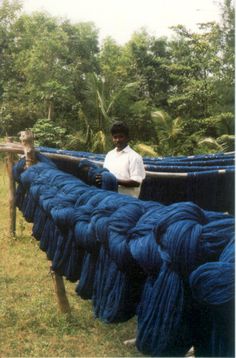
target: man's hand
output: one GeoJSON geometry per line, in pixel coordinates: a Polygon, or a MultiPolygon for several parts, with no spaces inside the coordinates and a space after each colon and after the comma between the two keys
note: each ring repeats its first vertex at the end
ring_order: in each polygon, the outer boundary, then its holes
{"type": "Polygon", "coordinates": [[[95,183],[97,187],[101,187],[102,181],[102,175],[101,174],[97,174],[95,179],[95,183]]]}

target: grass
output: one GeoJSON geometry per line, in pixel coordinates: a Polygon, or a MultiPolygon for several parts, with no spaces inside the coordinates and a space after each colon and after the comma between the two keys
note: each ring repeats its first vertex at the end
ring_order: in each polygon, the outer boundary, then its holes
{"type": "Polygon", "coordinates": [[[0,272],[0,357],[121,357],[142,356],[134,346],[128,347],[124,345],[123,341],[134,337],[136,330],[136,318],[127,322],[118,324],[106,324],[94,318],[91,302],[80,299],[75,292],[75,284],[65,281],[66,290],[72,311],[71,315],[61,314],[58,310],[52,279],[49,273],[49,263],[44,252],[39,249],[38,243],[31,235],[31,225],[22,218],[21,213],[17,212],[16,238],[8,236],[8,180],[3,161],[0,161],[0,204],[1,208],[0,225],[0,243],[1,247],[0,272]]]}

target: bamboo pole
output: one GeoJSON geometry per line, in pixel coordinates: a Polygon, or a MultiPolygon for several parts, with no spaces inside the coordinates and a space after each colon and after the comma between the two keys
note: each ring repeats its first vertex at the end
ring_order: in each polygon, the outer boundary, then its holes
{"type": "MultiPolygon", "coordinates": [[[[146,177],[154,177],[152,178],[165,177],[169,178],[176,177],[184,177],[189,176],[187,172],[183,173],[179,172],[157,172],[147,171],[146,169],[146,177]]],[[[24,151],[23,146],[15,143],[12,144],[8,143],[6,144],[0,144],[0,152],[9,152],[13,153],[24,154],[24,151]]],[[[41,153],[47,157],[57,159],[62,159],[73,162],[79,162],[85,159],[85,158],[80,157],[76,157],[63,154],[55,153],[43,152],[41,153]]],[[[101,161],[97,161],[92,159],[90,161],[99,166],[103,166],[103,162],[101,161]]],[[[223,169],[219,169],[217,170],[218,174],[225,174],[227,170],[223,169]]],[[[36,149],[35,152],[40,152],[40,151],[36,149]]],[[[144,167],[146,168],[149,166],[145,165],[144,167]]],[[[224,153],[227,154],[232,154],[230,153],[224,153]]]]}
{"type": "MultiPolygon", "coordinates": [[[[50,272],[51,272],[54,284],[54,287],[59,307],[61,313],[70,313],[71,311],[64,284],[63,278],[62,276],[58,274],[50,268],[50,272]]],[[[24,151],[26,162],[25,168],[27,169],[28,168],[32,165],[36,163],[36,158],[34,146],[34,140],[33,133],[30,131],[21,131],[20,134],[20,138],[24,151]]]]}
{"type": "MultiPolygon", "coordinates": [[[[15,237],[16,231],[16,213],[15,196],[15,192],[16,188],[12,170],[13,170],[13,165],[14,163],[13,158],[13,154],[9,152],[7,154],[6,162],[7,170],[9,181],[9,236],[11,236],[15,237]]],[[[12,142],[12,138],[11,137],[7,137],[7,142],[11,143],[12,142]]]]}

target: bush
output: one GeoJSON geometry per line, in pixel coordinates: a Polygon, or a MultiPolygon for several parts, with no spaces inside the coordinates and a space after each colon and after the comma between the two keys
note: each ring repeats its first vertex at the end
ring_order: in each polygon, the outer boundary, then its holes
{"type": "Polygon", "coordinates": [[[60,126],[56,125],[57,124],[53,121],[46,119],[38,119],[35,124],[31,129],[33,131],[35,139],[35,143],[36,145],[52,147],[58,147],[63,148],[65,144],[66,140],[66,129],[60,126]]]}

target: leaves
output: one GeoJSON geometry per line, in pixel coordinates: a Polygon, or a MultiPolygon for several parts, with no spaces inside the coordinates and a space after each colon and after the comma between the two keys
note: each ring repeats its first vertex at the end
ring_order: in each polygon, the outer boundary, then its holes
{"type": "Polygon", "coordinates": [[[62,147],[63,145],[63,138],[65,138],[66,130],[65,128],[56,125],[51,121],[47,119],[39,119],[35,124],[32,129],[33,132],[35,137],[35,141],[37,145],[46,146],[58,147],[62,147]]]}
{"type": "Polygon", "coordinates": [[[174,36],[168,39],[164,37],[159,38],[151,35],[144,29],[135,32],[128,43],[122,46],[109,37],[99,46],[98,39],[98,30],[92,22],[73,23],[53,17],[46,13],[39,12],[28,15],[22,12],[20,1],[2,0],[0,7],[0,121],[1,135],[7,133],[13,135],[25,128],[34,127],[42,141],[46,141],[48,145],[69,146],[73,149],[81,148],[85,150],[104,151],[110,146],[110,125],[115,120],[123,120],[129,125],[134,142],[151,146],[163,155],[190,154],[198,151],[232,147],[230,136],[234,133],[234,8],[232,0],[221,0],[221,22],[200,24],[198,33],[192,32],[180,25],[173,27],[174,36]],[[38,120],[46,117],[55,124],[38,120]],[[58,137],[53,127],[57,129],[58,137]]]}

